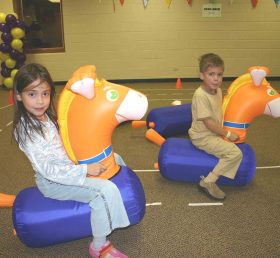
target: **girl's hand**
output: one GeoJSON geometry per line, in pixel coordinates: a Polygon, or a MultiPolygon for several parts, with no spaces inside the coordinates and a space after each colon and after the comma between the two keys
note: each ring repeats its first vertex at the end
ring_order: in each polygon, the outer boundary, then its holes
{"type": "Polygon", "coordinates": [[[98,176],[107,170],[107,167],[100,163],[92,163],[87,165],[87,176],[98,176]]]}
{"type": "Polygon", "coordinates": [[[231,132],[230,137],[228,139],[232,142],[238,141],[239,139],[239,135],[234,132],[231,132]]]}

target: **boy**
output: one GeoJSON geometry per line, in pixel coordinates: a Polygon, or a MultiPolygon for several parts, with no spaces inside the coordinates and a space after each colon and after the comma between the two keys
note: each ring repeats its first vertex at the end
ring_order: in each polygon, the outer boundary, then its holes
{"type": "Polygon", "coordinates": [[[222,83],[224,68],[224,62],[217,54],[209,53],[201,56],[199,62],[201,85],[194,93],[192,101],[192,124],[189,130],[189,135],[192,142],[196,147],[205,151],[215,156],[220,159],[217,164],[211,172],[205,177],[202,176],[198,185],[199,189],[206,193],[212,198],[221,200],[225,198],[225,193],[217,186],[216,182],[221,175],[229,178],[234,179],[242,159],[242,153],[238,147],[233,142],[238,140],[240,138],[236,133],[225,130],[222,126],[222,92],[220,88],[222,83]],[[226,137],[229,141],[224,140],[222,137],[226,137]]]}

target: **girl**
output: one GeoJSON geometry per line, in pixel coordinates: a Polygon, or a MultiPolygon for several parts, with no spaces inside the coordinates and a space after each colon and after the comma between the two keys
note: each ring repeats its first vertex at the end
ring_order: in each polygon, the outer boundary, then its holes
{"type": "MultiPolygon", "coordinates": [[[[26,155],[30,161],[35,172],[36,183],[39,189],[45,197],[61,200],[73,200],[81,202],[88,203],[91,208],[91,221],[93,240],[89,246],[89,252],[91,257],[116,257],[125,258],[126,256],[112,246],[110,242],[106,240],[106,236],[110,234],[114,229],[128,226],[129,222],[127,214],[119,191],[115,184],[108,180],[89,177],[87,176],[98,176],[106,170],[106,167],[98,163],[76,165],[69,159],[63,147],[58,131],[57,117],[54,105],[55,90],[53,81],[49,73],[46,68],[39,64],[29,64],[20,68],[14,79],[14,106],[13,135],[19,147],[26,155]]],[[[118,155],[119,164],[123,162],[118,155]]]]}

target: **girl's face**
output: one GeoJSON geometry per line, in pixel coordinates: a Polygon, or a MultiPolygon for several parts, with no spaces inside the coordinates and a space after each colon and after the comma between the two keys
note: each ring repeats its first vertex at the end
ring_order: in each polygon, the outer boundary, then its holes
{"type": "Polygon", "coordinates": [[[48,108],[50,104],[50,99],[51,89],[50,85],[46,82],[39,79],[37,79],[26,87],[24,89],[21,93],[17,93],[17,100],[22,102],[26,110],[31,114],[35,116],[38,120],[42,121],[46,121],[47,117],[45,113],[48,108]]]}
{"type": "Polygon", "coordinates": [[[224,69],[223,67],[209,66],[205,72],[201,72],[200,74],[200,78],[203,82],[203,87],[204,85],[205,90],[211,94],[215,94],[218,88],[221,86],[222,82],[224,69]]]}

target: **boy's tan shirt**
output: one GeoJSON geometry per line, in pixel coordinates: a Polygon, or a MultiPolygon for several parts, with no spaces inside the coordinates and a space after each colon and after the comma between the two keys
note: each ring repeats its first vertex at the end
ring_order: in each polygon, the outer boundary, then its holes
{"type": "Polygon", "coordinates": [[[202,119],[207,118],[212,118],[217,124],[222,124],[222,92],[220,88],[217,89],[217,93],[214,95],[208,94],[201,85],[195,92],[193,96],[192,103],[192,115],[193,119],[192,121],[192,125],[188,132],[191,139],[198,139],[203,138],[208,136],[212,136],[217,135],[208,129],[207,129],[203,123],[202,119]]]}

